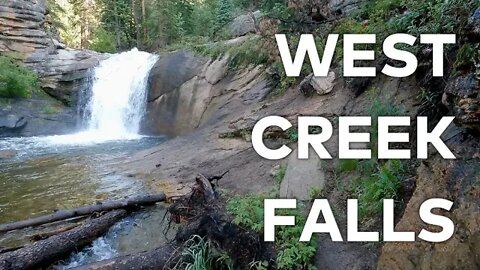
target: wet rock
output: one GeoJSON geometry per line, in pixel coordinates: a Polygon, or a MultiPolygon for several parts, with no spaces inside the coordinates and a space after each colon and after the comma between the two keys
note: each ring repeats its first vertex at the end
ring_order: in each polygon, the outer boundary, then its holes
{"type": "Polygon", "coordinates": [[[40,85],[44,91],[53,97],[67,105],[72,106],[76,104],[79,93],[88,89],[90,85],[93,68],[98,65],[100,61],[108,58],[108,54],[100,54],[92,51],[65,49],[59,49],[54,53],[50,53],[43,51],[39,51],[32,54],[29,58],[25,60],[25,64],[34,70],[39,75],[40,85]]]}
{"type": "Polygon", "coordinates": [[[280,187],[280,196],[286,198],[296,198],[302,200],[306,200],[310,199],[310,190],[313,188],[319,188],[323,190],[325,186],[325,174],[322,168],[322,164],[320,159],[311,148],[309,159],[305,160],[299,160],[297,157],[298,153],[298,149],[297,149],[291,153],[289,157],[285,175],[280,187]]]}
{"type": "Polygon", "coordinates": [[[17,115],[5,113],[0,111],[0,136],[10,135],[14,135],[21,132],[21,131],[27,124],[25,117],[17,115]]]}
{"type": "Polygon", "coordinates": [[[310,74],[302,80],[302,81],[298,86],[297,88],[300,93],[307,97],[312,96],[315,91],[311,83],[312,77],[313,79],[313,74],[310,74]]]}
{"type": "Polygon", "coordinates": [[[75,108],[66,107],[57,100],[44,94],[34,93],[29,99],[0,99],[0,102],[8,105],[0,106],[0,127],[0,137],[5,136],[37,136],[59,134],[64,134],[75,131],[77,127],[76,122],[76,117],[77,113],[75,108]],[[54,112],[48,110],[55,107],[54,112]],[[5,128],[6,125],[10,128],[5,128]]]}
{"type": "Polygon", "coordinates": [[[233,37],[236,37],[243,36],[249,33],[255,33],[257,30],[258,25],[260,20],[261,20],[262,15],[260,11],[255,11],[257,12],[251,12],[247,14],[241,15],[234,19],[232,23],[230,25],[230,31],[233,37]]]}
{"type": "Polygon", "coordinates": [[[18,153],[14,150],[0,150],[0,160],[3,159],[9,159],[14,158],[17,154],[18,153]]]}
{"type": "Polygon", "coordinates": [[[463,127],[480,131],[480,82],[474,73],[457,77],[449,81],[445,89],[443,100],[444,105],[448,106],[455,117],[456,124],[463,127]]]}

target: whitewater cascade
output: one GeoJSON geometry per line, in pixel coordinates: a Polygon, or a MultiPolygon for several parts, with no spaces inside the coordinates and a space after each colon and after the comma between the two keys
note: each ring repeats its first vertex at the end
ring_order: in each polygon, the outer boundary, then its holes
{"type": "Polygon", "coordinates": [[[107,59],[101,62],[99,66],[94,70],[93,83],[91,91],[91,96],[88,102],[85,115],[87,124],[87,132],[104,139],[120,139],[129,138],[138,134],[141,120],[146,110],[147,86],[148,76],[151,69],[157,60],[158,56],[134,49],[130,51],[114,55],[107,59]]]}

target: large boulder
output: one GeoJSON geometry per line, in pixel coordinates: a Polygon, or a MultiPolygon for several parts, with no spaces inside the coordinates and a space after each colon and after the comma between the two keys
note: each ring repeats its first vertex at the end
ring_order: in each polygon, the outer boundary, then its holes
{"type": "Polygon", "coordinates": [[[201,56],[197,56],[190,52],[180,51],[161,55],[159,60],[152,69],[149,76],[149,87],[147,111],[143,124],[143,131],[152,134],[163,134],[173,136],[186,133],[204,124],[223,106],[230,103],[230,99],[245,105],[254,103],[263,100],[271,91],[271,87],[267,80],[264,76],[260,76],[264,71],[262,67],[258,67],[243,69],[233,73],[228,73],[228,56],[217,59],[211,59],[201,56]]]}
{"type": "Polygon", "coordinates": [[[468,38],[471,42],[480,42],[480,9],[479,7],[469,19],[467,26],[465,28],[466,34],[468,38]]]}
{"type": "Polygon", "coordinates": [[[39,75],[40,85],[45,92],[58,100],[62,101],[65,105],[70,106],[76,105],[79,94],[87,90],[90,86],[93,68],[98,65],[100,61],[107,58],[108,54],[101,54],[91,51],[86,50],[58,49],[53,52],[39,51],[34,53],[25,60],[25,64],[32,69],[39,75]]]}
{"type": "Polygon", "coordinates": [[[230,25],[230,31],[232,35],[232,36],[236,37],[243,36],[249,33],[256,33],[257,31],[258,26],[261,19],[262,15],[260,11],[255,11],[257,12],[251,12],[247,14],[239,15],[241,16],[236,17],[230,25]]]}
{"type": "Polygon", "coordinates": [[[27,120],[22,116],[8,113],[3,110],[0,110],[0,134],[13,135],[15,135],[20,134],[21,130],[27,125],[27,120]]]}

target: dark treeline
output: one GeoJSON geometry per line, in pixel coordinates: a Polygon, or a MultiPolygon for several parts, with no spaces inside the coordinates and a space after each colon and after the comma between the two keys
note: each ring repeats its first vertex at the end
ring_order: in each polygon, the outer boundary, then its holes
{"type": "Polygon", "coordinates": [[[50,33],[71,47],[78,48],[87,48],[102,52],[112,52],[124,50],[136,47],[153,50],[163,48],[169,45],[187,42],[207,42],[213,40],[228,38],[226,27],[236,15],[264,7],[271,7],[272,3],[277,3],[287,7],[287,1],[261,0],[48,0],[49,13],[47,20],[47,27],[50,33]]]}

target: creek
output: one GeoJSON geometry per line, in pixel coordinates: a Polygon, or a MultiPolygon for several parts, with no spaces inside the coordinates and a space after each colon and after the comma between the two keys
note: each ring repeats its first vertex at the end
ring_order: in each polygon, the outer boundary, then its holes
{"type": "MultiPolygon", "coordinates": [[[[150,70],[157,60],[158,56],[135,50],[114,55],[103,61],[93,72],[91,90],[79,99],[85,100],[78,117],[80,130],[72,134],[41,137],[26,137],[0,138],[0,150],[14,152],[10,158],[0,159],[0,223],[6,223],[46,214],[58,209],[65,209],[92,204],[100,200],[120,198],[137,194],[152,192],[141,181],[117,171],[117,166],[132,153],[157,145],[165,141],[164,137],[141,136],[140,131],[141,121],[145,112],[147,93],[147,81],[150,70]]],[[[170,233],[161,226],[166,211],[164,205],[157,205],[133,214],[112,227],[108,233],[83,250],[72,254],[69,258],[55,266],[56,269],[66,269],[91,262],[150,249],[167,242],[170,233]]],[[[29,228],[25,231],[16,231],[0,235],[0,247],[10,247],[18,245],[24,241],[20,235],[28,234],[29,228]]]]}

